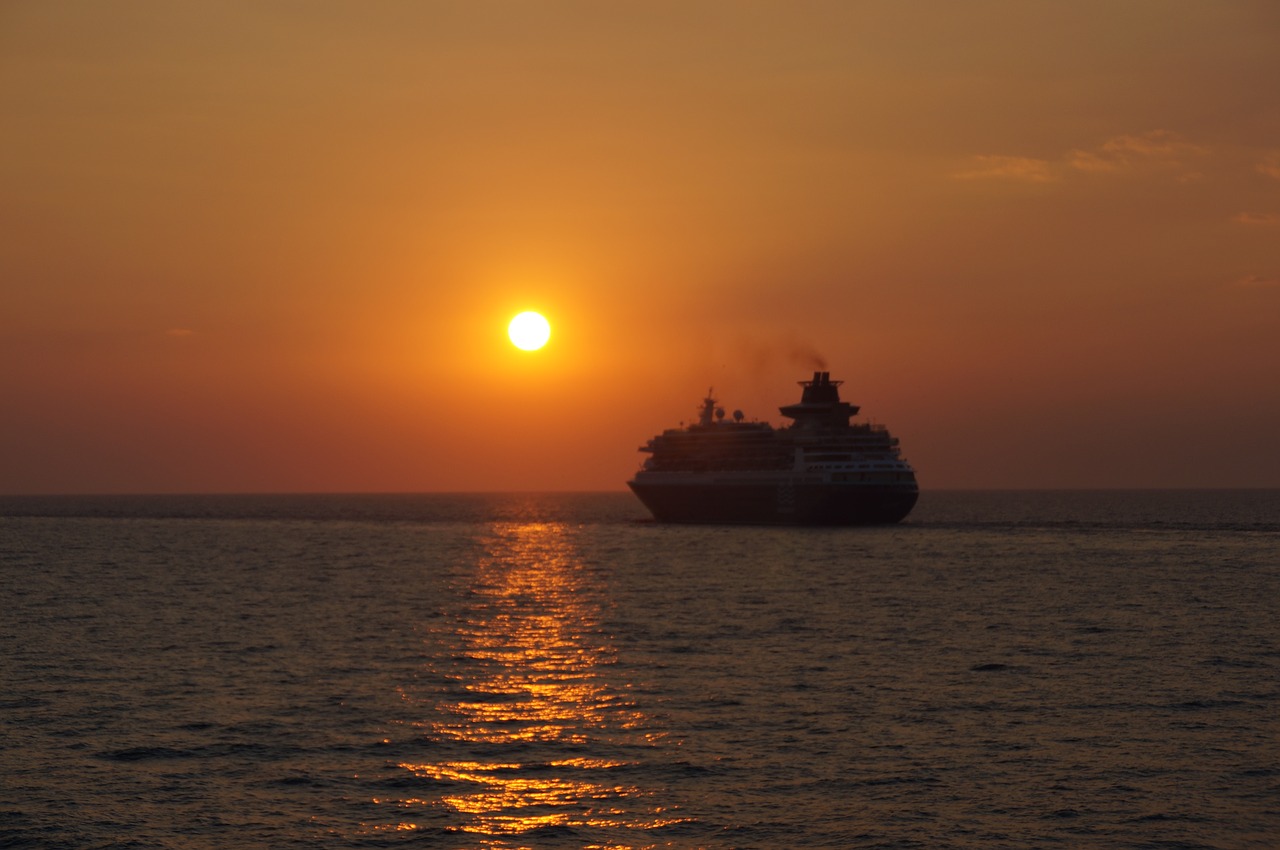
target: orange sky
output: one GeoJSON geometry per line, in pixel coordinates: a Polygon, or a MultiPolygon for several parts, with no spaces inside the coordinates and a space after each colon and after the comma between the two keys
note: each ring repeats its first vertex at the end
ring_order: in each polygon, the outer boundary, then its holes
{"type": "Polygon", "coordinates": [[[690,418],[709,385],[729,408],[775,422],[819,354],[851,400],[898,435],[925,488],[1280,486],[1280,7],[1271,0],[876,2],[223,2],[16,2],[0,10],[0,492],[618,490],[642,458],[634,449],[659,429],[690,418]],[[532,307],[552,319],[553,342],[540,353],[520,353],[504,337],[509,317],[532,307]]]}

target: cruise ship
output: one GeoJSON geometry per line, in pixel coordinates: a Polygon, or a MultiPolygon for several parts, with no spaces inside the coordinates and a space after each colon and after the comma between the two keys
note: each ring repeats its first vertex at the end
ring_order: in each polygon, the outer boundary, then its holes
{"type": "Polygon", "coordinates": [[[728,420],[710,391],[702,404],[697,423],[665,431],[639,448],[650,455],[628,485],[659,522],[824,525],[892,524],[905,518],[918,500],[918,486],[913,468],[901,456],[898,440],[882,425],[851,421],[860,408],[839,398],[840,381],[831,380],[829,372],[820,371],[804,382],[800,402],[778,408],[792,423],[778,429],[765,422],[747,421],[739,410],[728,420]]]}

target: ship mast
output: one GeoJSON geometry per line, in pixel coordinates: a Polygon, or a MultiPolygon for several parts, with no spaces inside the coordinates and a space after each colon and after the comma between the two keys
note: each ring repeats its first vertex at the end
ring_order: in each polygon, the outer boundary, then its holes
{"type": "Polygon", "coordinates": [[[710,426],[713,422],[716,409],[716,400],[713,396],[713,388],[709,388],[707,395],[704,399],[699,412],[699,425],[704,426],[710,426]]]}

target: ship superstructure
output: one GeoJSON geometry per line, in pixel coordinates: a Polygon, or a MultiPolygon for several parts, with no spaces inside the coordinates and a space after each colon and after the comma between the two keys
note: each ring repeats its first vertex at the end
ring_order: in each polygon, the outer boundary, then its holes
{"type": "Polygon", "coordinates": [[[698,421],[686,427],[666,430],[639,449],[649,455],[629,485],[658,520],[674,522],[721,522],[799,524],[874,524],[898,522],[910,512],[919,495],[914,470],[901,456],[898,440],[881,425],[851,421],[860,408],[839,398],[840,381],[831,381],[829,372],[818,371],[811,380],[799,382],[803,388],[800,402],[779,408],[792,424],[777,429],[767,423],[746,421],[739,410],[728,420],[710,391],[700,410],[698,421]]]}

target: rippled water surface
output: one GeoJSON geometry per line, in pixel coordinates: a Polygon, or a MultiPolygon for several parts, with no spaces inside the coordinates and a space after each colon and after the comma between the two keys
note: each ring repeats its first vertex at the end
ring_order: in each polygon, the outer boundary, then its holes
{"type": "Polygon", "coordinates": [[[908,523],[878,530],[674,527],[651,524],[629,495],[0,498],[0,847],[79,848],[367,847],[524,848],[1026,847],[1223,848],[1280,846],[1280,493],[1252,492],[926,493],[908,523]]]}

